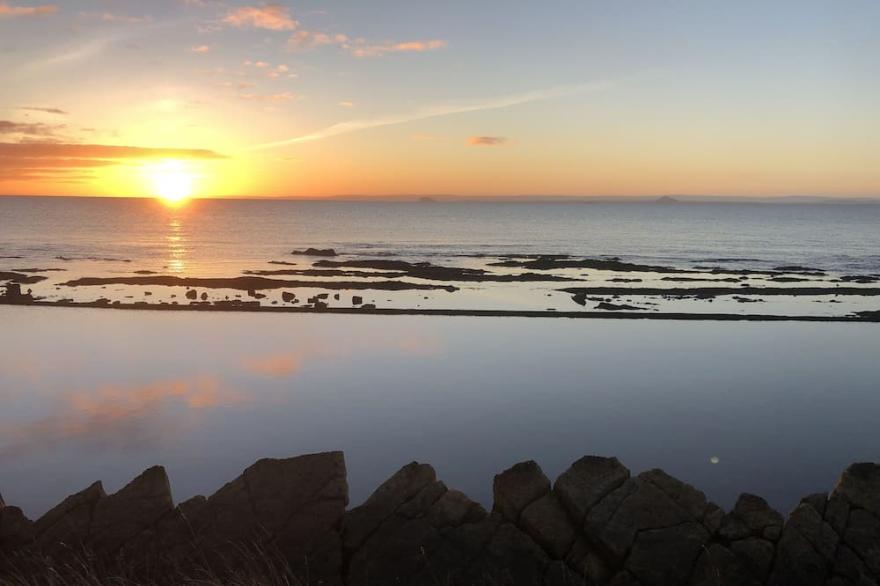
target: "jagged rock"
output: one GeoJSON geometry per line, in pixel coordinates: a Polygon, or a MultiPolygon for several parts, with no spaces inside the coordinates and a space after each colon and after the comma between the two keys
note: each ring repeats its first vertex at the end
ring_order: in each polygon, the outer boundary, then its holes
{"type": "Polygon", "coordinates": [[[689,522],[661,528],[639,530],[625,563],[626,568],[643,586],[654,585],[683,584],[687,582],[692,570],[710,535],[704,526],[697,522],[689,522]]]}
{"type": "Polygon", "coordinates": [[[70,496],[37,520],[33,526],[37,541],[43,548],[51,551],[63,543],[72,546],[82,545],[89,533],[90,525],[95,506],[99,500],[107,498],[101,482],[95,482],[86,489],[70,496]]]}
{"type": "Polygon", "coordinates": [[[286,291],[282,292],[282,299],[284,302],[288,302],[288,303],[293,301],[296,299],[296,295],[294,293],[290,293],[290,292],[286,291]]]}
{"type": "Polygon", "coordinates": [[[690,586],[758,586],[764,583],[753,576],[732,551],[718,543],[709,545],[701,555],[698,561],[690,582],[690,586]]]}
{"type": "MultiPolygon", "coordinates": [[[[846,470],[831,493],[806,496],[786,521],[761,498],[744,493],[726,516],[697,489],[657,469],[633,477],[616,459],[583,457],[560,476],[552,490],[537,464],[525,461],[495,477],[495,502],[492,515],[458,490],[450,490],[427,464],[409,463],[381,485],[364,504],[345,514],[348,497],[343,454],[335,452],[281,460],[260,460],[209,498],[194,497],[173,508],[168,478],[161,467],[150,468],[117,493],[107,496],[99,482],[71,496],[33,523],[0,497],[0,584],[8,577],[10,559],[37,573],[50,562],[56,570],[69,567],[66,554],[86,555],[99,569],[123,562],[127,572],[151,584],[172,581],[170,576],[214,575],[216,580],[234,581],[254,570],[253,562],[289,568],[291,581],[313,584],[425,585],[492,584],[559,586],[687,584],[691,586],[755,586],[760,585],[877,586],[880,578],[880,517],[876,513],[880,488],[880,466],[857,463],[846,470]]],[[[55,583],[64,583],[65,577],[52,576],[55,583]]]]}
{"type": "MultiPolygon", "coordinates": [[[[784,517],[769,506],[763,498],[743,492],[739,497],[733,510],[723,518],[717,535],[729,545],[724,555],[716,549],[710,560],[723,564],[724,575],[736,576],[736,584],[765,583],[772,566],[775,549],[775,543],[781,535],[784,517]],[[726,555],[733,556],[731,561],[726,555]]],[[[812,498],[824,502],[824,494],[820,499],[812,498]]]]}
{"type": "Polygon", "coordinates": [[[117,550],[129,540],[150,527],[164,515],[174,509],[169,480],[163,467],[157,466],[148,469],[119,491],[105,498],[98,499],[95,504],[89,529],[87,543],[90,548],[98,552],[112,552],[117,550]]]}
{"type": "Polygon", "coordinates": [[[188,299],[193,300],[197,299],[198,295],[197,291],[194,289],[190,289],[186,291],[185,297],[188,299]]]}
{"type": "Polygon", "coordinates": [[[488,516],[484,509],[458,491],[448,489],[438,480],[432,467],[414,462],[404,467],[383,484],[364,504],[347,514],[345,526],[345,542],[349,565],[347,580],[349,584],[390,584],[483,583],[487,578],[513,584],[540,584],[546,571],[549,560],[537,544],[498,514],[488,516]]]}
{"type": "Polygon", "coordinates": [[[615,458],[606,458],[594,456],[585,456],[576,462],[557,478],[553,488],[560,501],[578,523],[582,523],[590,509],[602,499],[621,486],[630,476],[630,471],[615,458]]]}
{"type": "Polygon", "coordinates": [[[329,452],[286,459],[263,459],[246,469],[242,475],[226,485],[204,502],[188,503],[187,510],[195,512],[190,522],[205,548],[213,551],[220,560],[236,549],[236,544],[271,543],[283,553],[293,573],[302,578],[308,577],[314,583],[336,584],[341,582],[341,532],[343,516],[348,502],[348,491],[344,458],[342,452],[329,452]]]}
{"type": "Polygon", "coordinates": [[[507,520],[514,523],[518,521],[520,515],[526,507],[550,492],[550,482],[536,462],[530,460],[516,464],[493,478],[493,510],[507,520]]]}
{"type": "Polygon", "coordinates": [[[688,577],[711,534],[707,526],[707,515],[712,516],[715,509],[699,491],[657,470],[653,470],[630,479],[603,499],[590,510],[584,524],[584,531],[588,540],[594,543],[611,565],[622,566],[644,585],[678,583],[688,577]]]}
{"type": "Polygon", "coordinates": [[[869,463],[858,463],[850,466],[844,471],[833,492],[847,500],[854,507],[864,509],[876,516],[880,516],[880,465],[869,463]]]}
{"type": "Polygon", "coordinates": [[[521,514],[519,526],[544,549],[551,559],[562,560],[570,549],[577,536],[577,530],[571,521],[565,509],[554,494],[548,493],[527,507],[521,514]]]}
{"type": "Polygon", "coordinates": [[[412,462],[402,468],[378,488],[364,504],[348,512],[345,517],[345,526],[343,542],[347,550],[354,550],[361,546],[372,533],[401,506],[428,487],[437,483],[435,470],[429,465],[412,462]]]}
{"type": "Polygon", "coordinates": [[[772,573],[768,582],[771,586],[782,586],[792,584],[800,584],[807,586],[823,584],[826,576],[835,556],[839,538],[831,526],[823,520],[822,516],[810,502],[802,501],[794,510],[785,525],[776,549],[776,556],[772,573]]]}
{"type": "Polygon", "coordinates": [[[12,550],[30,542],[33,538],[33,522],[28,519],[20,508],[12,506],[7,506],[4,501],[2,495],[0,495],[0,552],[12,550]]]}

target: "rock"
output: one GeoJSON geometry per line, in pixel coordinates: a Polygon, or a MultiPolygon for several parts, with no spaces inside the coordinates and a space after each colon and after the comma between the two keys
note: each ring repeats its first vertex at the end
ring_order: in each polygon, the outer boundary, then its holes
{"type": "Polygon", "coordinates": [[[190,289],[188,290],[187,290],[185,295],[187,299],[193,300],[197,299],[198,295],[197,291],[194,289],[190,289]]]}
{"type": "Polygon", "coordinates": [[[68,497],[55,507],[41,517],[35,522],[34,529],[37,541],[42,548],[52,551],[62,544],[73,546],[84,543],[89,533],[90,525],[96,504],[107,496],[101,482],[95,482],[86,489],[68,497]]]}
{"type": "Polygon", "coordinates": [[[880,465],[869,463],[858,463],[850,466],[844,471],[831,495],[838,495],[846,500],[854,507],[864,509],[876,516],[880,516],[880,465]]]}
{"type": "Polygon", "coordinates": [[[288,302],[288,303],[293,301],[296,299],[296,295],[294,293],[290,293],[290,292],[286,291],[282,292],[282,299],[284,302],[288,302]]]}
{"type": "Polygon", "coordinates": [[[584,532],[587,539],[599,548],[599,553],[612,565],[622,566],[642,584],[682,583],[689,576],[711,535],[705,517],[716,509],[706,501],[704,495],[692,487],[658,470],[653,470],[630,479],[597,503],[587,514],[584,524],[584,532]]]}
{"type": "Polygon", "coordinates": [[[748,572],[750,576],[756,579],[762,584],[766,581],[770,571],[775,553],[775,547],[773,543],[767,540],[759,538],[749,538],[731,543],[729,548],[737,557],[748,572]]]}
{"type": "Polygon", "coordinates": [[[119,491],[105,498],[98,499],[95,504],[86,542],[89,547],[98,552],[115,552],[128,541],[152,525],[161,517],[174,509],[169,480],[165,471],[160,465],[145,471],[119,491]]]}
{"type": "Polygon", "coordinates": [[[200,297],[202,301],[206,301],[208,299],[208,295],[207,292],[203,292],[200,297]]]}
{"type": "Polygon", "coordinates": [[[331,248],[325,249],[321,249],[309,247],[304,250],[295,250],[290,253],[293,255],[314,256],[329,257],[333,257],[338,255],[335,250],[331,248]]]}
{"type": "Polygon", "coordinates": [[[573,544],[577,535],[577,531],[570,519],[565,509],[554,494],[548,492],[542,497],[528,506],[521,514],[519,526],[537,543],[541,546],[550,558],[556,560],[562,560],[573,544]]]}
{"type": "Polygon", "coordinates": [[[630,476],[630,471],[615,458],[606,458],[595,456],[585,456],[576,462],[557,478],[553,490],[572,517],[578,524],[582,524],[589,510],[602,499],[623,484],[630,476]]]}
{"type": "Polygon", "coordinates": [[[0,494],[0,557],[4,551],[11,551],[31,542],[34,537],[34,533],[33,522],[28,519],[20,508],[12,506],[7,506],[0,494]]]}
{"type": "Polygon", "coordinates": [[[384,483],[361,505],[346,514],[343,542],[347,550],[354,550],[361,546],[370,534],[374,532],[380,524],[405,503],[415,497],[425,488],[437,483],[435,470],[429,465],[412,462],[402,468],[384,483]]]}
{"type": "Polygon", "coordinates": [[[521,512],[529,505],[550,492],[550,482],[536,462],[530,461],[519,463],[495,476],[493,484],[493,510],[507,520],[514,523],[518,521],[521,512]]]}
{"type": "Polygon", "coordinates": [[[300,580],[310,579],[312,583],[340,584],[342,571],[341,542],[342,519],[349,499],[344,458],[342,452],[329,452],[286,459],[263,459],[246,469],[243,474],[222,488],[203,503],[190,503],[188,508],[195,508],[194,530],[201,538],[205,547],[214,553],[212,561],[220,567],[226,567],[230,557],[240,552],[242,545],[271,544],[283,553],[291,572],[300,580]]]}
{"type": "Polygon", "coordinates": [[[686,583],[709,537],[709,533],[701,523],[691,522],[655,529],[644,529],[639,531],[626,560],[625,568],[644,586],[655,585],[681,584],[686,583]]]}
{"type": "Polygon", "coordinates": [[[724,517],[719,532],[720,536],[729,541],[739,540],[751,537],[757,537],[767,539],[774,542],[778,540],[781,534],[783,523],[783,516],[771,508],[762,497],[744,493],[739,496],[733,511],[724,517]]]}
{"type": "Polygon", "coordinates": [[[776,555],[772,572],[767,583],[772,586],[782,586],[792,584],[800,584],[804,586],[821,585],[835,556],[839,539],[832,527],[823,520],[819,512],[807,501],[802,501],[794,510],[785,525],[776,549],[776,555]]]}
{"type": "Polygon", "coordinates": [[[756,579],[740,561],[738,557],[727,548],[716,542],[707,546],[704,552],[700,555],[690,581],[691,586],[759,586],[765,582],[756,579]]]}
{"type": "Polygon", "coordinates": [[[361,296],[353,296],[352,299],[352,305],[361,305],[363,302],[363,297],[361,296]]]}

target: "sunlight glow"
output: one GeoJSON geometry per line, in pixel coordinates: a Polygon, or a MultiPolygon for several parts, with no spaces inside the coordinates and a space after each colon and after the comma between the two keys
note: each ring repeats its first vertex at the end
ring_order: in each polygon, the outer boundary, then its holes
{"type": "Polygon", "coordinates": [[[193,195],[197,177],[190,165],[183,161],[174,159],[168,159],[155,163],[150,163],[144,166],[144,174],[151,186],[153,194],[168,205],[180,205],[193,195]]]}

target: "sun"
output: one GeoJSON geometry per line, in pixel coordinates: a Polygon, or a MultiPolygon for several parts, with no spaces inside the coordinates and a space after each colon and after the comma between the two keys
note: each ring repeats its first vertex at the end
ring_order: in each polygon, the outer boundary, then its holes
{"type": "Polygon", "coordinates": [[[197,177],[190,165],[183,161],[174,159],[169,159],[146,165],[144,169],[145,176],[151,186],[154,195],[168,205],[180,205],[193,195],[197,177]]]}

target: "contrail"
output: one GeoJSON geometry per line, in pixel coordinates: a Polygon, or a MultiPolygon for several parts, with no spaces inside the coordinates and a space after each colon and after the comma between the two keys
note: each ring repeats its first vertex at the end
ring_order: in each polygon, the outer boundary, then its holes
{"type": "Polygon", "coordinates": [[[319,140],[348,133],[374,128],[399,124],[438,117],[464,113],[499,109],[534,102],[578,94],[593,93],[610,89],[615,84],[606,81],[562,86],[468,103],[453,104],[425,107],[408,113],[369,119],[354,120],[338,123],[312,133],[272,142],[249,146],[245,151],[259,151],[319,140]]]}

